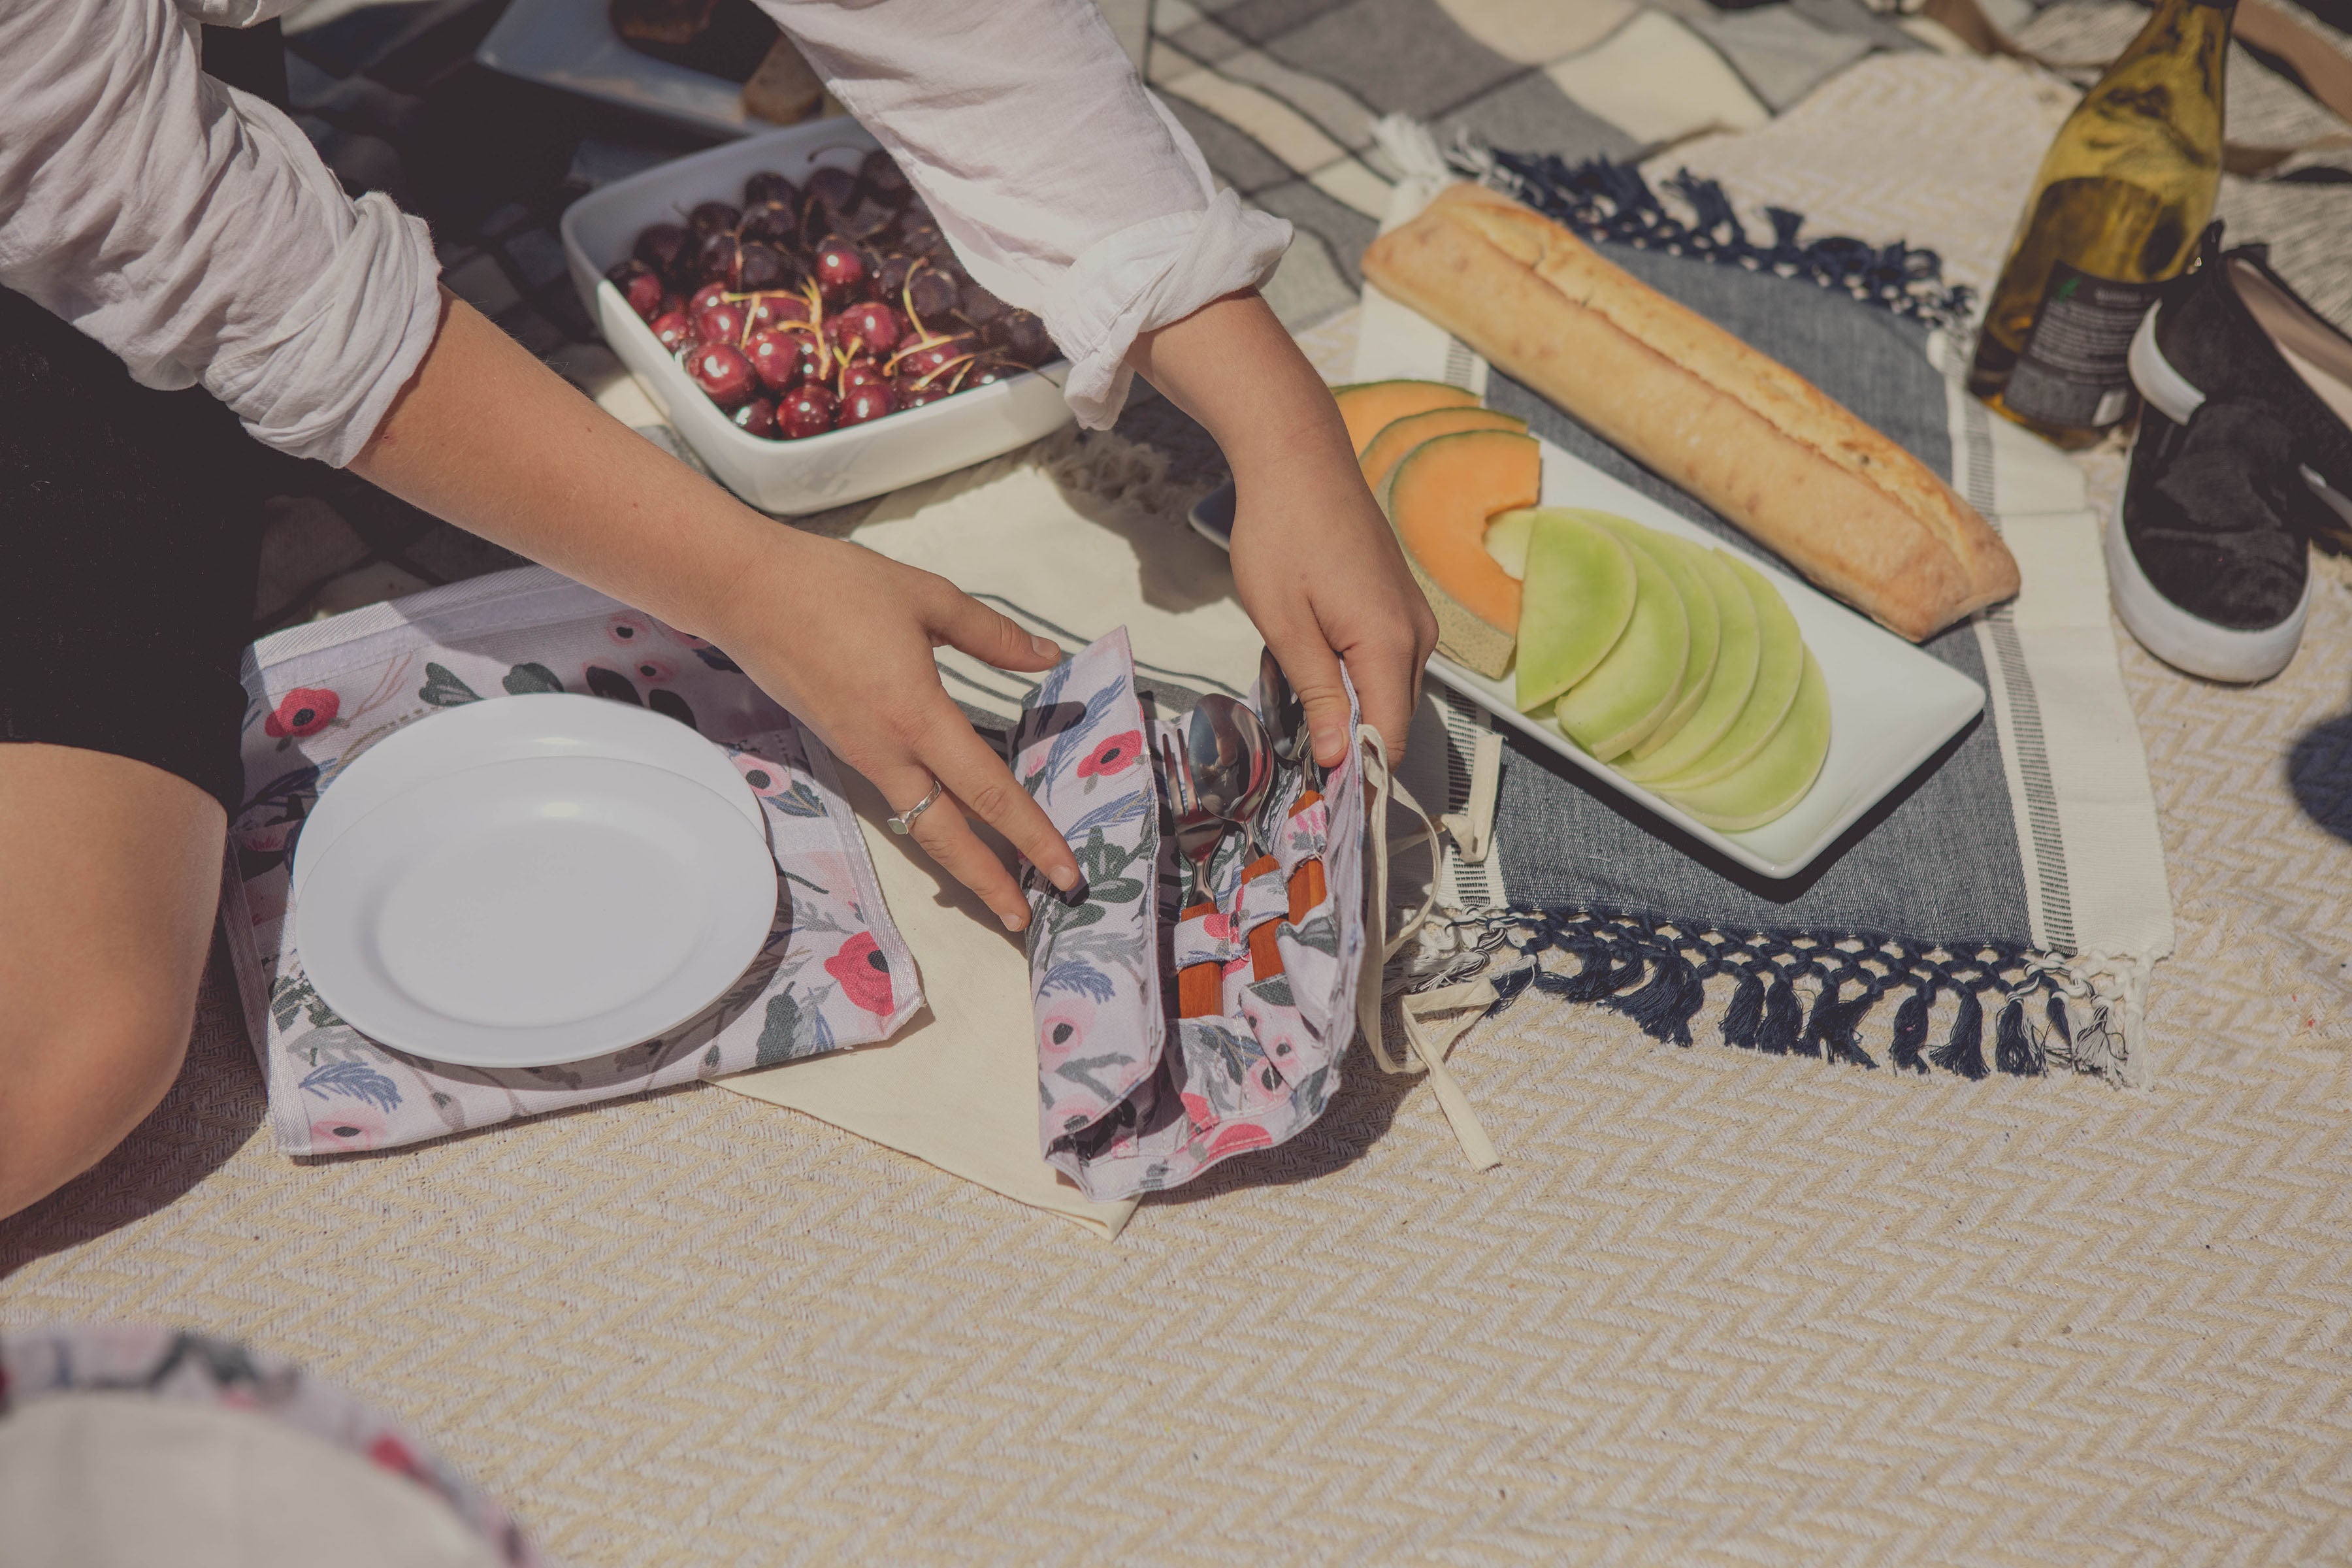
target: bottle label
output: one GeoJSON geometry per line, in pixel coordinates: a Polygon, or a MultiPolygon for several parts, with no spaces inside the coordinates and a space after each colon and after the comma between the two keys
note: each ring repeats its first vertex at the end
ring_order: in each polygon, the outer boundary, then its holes
{"type": "Polygon", "coordinates": [[[2055,264],[2029,342],[2002,393],[2003,401],[2016,413],[2048,425],[2068,427],[2102,427],[2119,421],[2130,405],[2131,387],[2127,368],[2128,350],[2140,321],[2161,293],[2161,284],[2120,282],[2097,277],[2062,261],[2055,264]]]}

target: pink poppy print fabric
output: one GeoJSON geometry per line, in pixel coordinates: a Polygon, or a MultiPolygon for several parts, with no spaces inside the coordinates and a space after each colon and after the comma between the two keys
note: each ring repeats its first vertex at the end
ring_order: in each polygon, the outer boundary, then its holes
{"type": "Polygon", "coordinates": [[[1064,899],[1033,879],[1029,952],[1039,1065],[1041,1140],[1045,1157],[1095,1200],[1118,1199],[1180,1185],[1228,1158],[1284,1143],[1320,1116],[1339,1085],[1339,1060],[1354,1031],[1353,994],[1363,959],[1361,778],[1352,757],[1312,800],[1297,774],[1280,776],[1263,819],[1276,826],[1254,864],[1236,834],[1206,871],[1213,910],[1188,914],[1179,908],[1184,887],[1163,820],[1159,736],[1181,736],[1181,724],[1145,713],[1124,631],[1112,633],[1055,668],[1028,700],[1013,742],[1015,773],[1069,842],[1087,881],[1078,896],[1064,899]],[[1219,967],[1220,1012],[1179,1018],[1176,974],[1200,963],[1219,967]],[[1279,963],[1262,973],[1251,935],[1270,926],[1279,963]],[[1310,860],[1321,867],[1319,885],[1301,877],[1310,860]],[[1296,887],[1321,887],[1302,909],[1296,887]]]}
{"type": "Polygon", "coordinates": [[[248,1025],[268,1082],[273,1135],[282,1152],[305,1155],[396,1146],[535,1114],[882,1041],[894,1036],[923,1004],[912,954],[892,924],[831,755],[717,648],[541,568],[490,575],[276,634],[249,649],[243,676],[248,697],[243,743],[247,798],[230,826],[224,917],[248,1025]],[[304,819],[341,768],[392,731],[447,707],[560,690],[635,703],[684,723],[725,750],[761,803],[783,892],[761,952],[724,997],[665,1036],[607,1056],[551,1068],[494,1071],[433,1062],[381,1047],[341,1020],[310,984],[291,942],[290,870],[304,819]]]}
{"type": "Polygon", "coordinates": [[[407,1480],[446,1506],[465,1529],[484,1542],[493,1558],[514,1568],[554,1568],[506,1507],[399,1425],[280,1357],[202,1333],[143,1325],[91,1325],[27,1330],[0,1334],[0,1417],[40,1402],[91,1394],[144,1394],[152,1400],[226,1406],[270,1417],[407,1480]]]}

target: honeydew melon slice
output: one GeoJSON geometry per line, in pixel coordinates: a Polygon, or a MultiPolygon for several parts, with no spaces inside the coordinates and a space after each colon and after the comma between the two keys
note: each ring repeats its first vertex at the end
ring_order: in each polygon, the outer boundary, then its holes
{"type": "Polygon", "coordinates": [[[1621,762],[1618,770],[1627,778],[1640,783],[1672,777],[1696,761],[1727,732],[1746,704],[1757,679],[1761,649],[1757,605],[1727,559],[1717,550],[1696,548],[1694,565],[1717,602],[1721,631],[1716,667],[1703,701],[1676,733],[1663,740],[1656,734],[1633,750],[1633,760],[1621,762]]]}
{"type": "Polygon", "coordinates": [[[1505,514],[1488,526],[1489,553],[1497,529],[1528,533],[1517,660],[1516,701],[1521,711],[1529,713],[1549,703],[1593,672],[1614,647],[1634,614],[1638,589],[1637,567],[1629,550],[1615,535],[1574,512],[1549,508],[1505,514]]]}
{"type": "Polygon", "coordinates": [[[1331,390],[1340,410],[1351,448],[1360,454],[1374,436],[1387,425],[1407,416],[1443,407],[1475,406],[1479,401],[1475,394],[1441,383],[1401,379],[1341,385],[1331,390]]]}
{"type": "Polygon", "coordinates": [[[1484,541],[1486,552],[1507,574],[1524,583],[1535,520],[1542,509],[1531,508],[1505,512],[1490,520],[1484,541]]]}
{"type": "Polygon", "coordinates": [[[1720,620],[1714,596],[1691,563],[1698,549],[1677,537],[1605,511],[1578,509],[1578,514],[1631,542],[1636,542],[1650,549],[1682,596],[1688,623],[1690,645],[1685,670],[1674,701],[1665,715],[1640,745],[1670,741],[1701,703],[1710,682],[1719,644],[1720,620]]]}
{"type": "Polygon", "coordinates": [[[1497,513],[1533,506],[1540,488],[1540,444],[1532,437],[1508,430],[1475,430],[1438,437],[1413,447],[1391,471],[1378,497],[1405,551],[1408,562],[1438,621],[1442,651],[1482,674],[1499,679],[1510,665],[1523,592],[1483,548],[1488,521],[1497,513]]]}
{"type": "Polygon", "coordinates": [[[1720,740],[1680,773],[1650,783],[1662,792],[1690,790],[1722,778],[1751,760],[1771,738],[1787,715],[1801,686],[1806,653],[1797,623],[1774,585],[1745,562],[1725,552],[1723,556],[1749,595],[1759,616],[1759,660],[1755,683],[1737,719],[1720,740]]]}
{"type": "Polygon", "coordinates": [[[1727,832],[1745,832],[1778,819],[1802,800],[1820,774],[1831,741],[1831,708],[1826,683],[1817,662],[1808,650],[1803,657],[1801,680],[1790,710],[1766,745],[1739,768],[1708,784],[1687,790],[1662,791],[1688,815],[1709,826],[1727,832]]]}
{"type": "Polygon", "coordinates": [[[1500,429],[1525,433],[1526,420],[1499,411],[1472,405],[1438,408],[1397,418],[1379,430],[1361,449],[1360,462],[1368,486],[1376,491],[1396,462],[1414,447],[1438,436],[1478,429],[1500,429]]]}
{"type": "Polygon", "coordinates": [[[1689,626],[1682,597],[1652,549],[1621,534],[1617,539],[1633,559],[1637,577],[1635,605],[1624,630],[1598,667],[1558,700],[1552,719],[1561,731],[1600,761],[1611,762],[1646,737],[1664,719],[1675,701],[1689,653],[1689,626]]]}

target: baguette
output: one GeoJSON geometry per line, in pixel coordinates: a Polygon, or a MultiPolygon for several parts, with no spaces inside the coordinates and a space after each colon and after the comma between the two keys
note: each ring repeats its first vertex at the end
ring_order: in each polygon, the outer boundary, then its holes
{"type": "Polygon", "coordinates": [[[1363,257],[1366,278],[1767,545],[1819,585],[1910,641],[1921,641],[1974,611],[2015,595],[2021,579],[2013,557],[1986,522],[1922,463],[1792,371],[1608,263],[1567,230],[1507,197],[1468,184],[1444,190],[1422,215],[1376,240],[1363,257]]]}

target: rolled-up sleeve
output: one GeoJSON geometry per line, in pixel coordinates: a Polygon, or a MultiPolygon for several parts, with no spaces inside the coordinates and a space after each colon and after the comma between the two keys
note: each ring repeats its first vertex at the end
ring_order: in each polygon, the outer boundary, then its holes
{"type": "Polygon", "coordinates": [[[438,321],[437,266],[426,227],[378,194],[351,201],[297,128],[274,108],[202,76],[194,26],[163,0],[0,0],[0,283],[37,301],[119,354],[140,383],[163,389],[201,384],[231,406],[256,437],[281,450],[341,466],[359,453],[430,347],[438,321]]]}
{"type": "Polygon", "coordinates": [[[1288,246],[1291,226],[1218,190],[1192,139],[1139,81],[1097,5],[1083,0],[761,0],[840,100],[900,163],[975,280],[1012,303],[1036,312],[1072,366],[1065,394],[1083,425],[1106,427],[1117,416],[1132,380],[1126,359],[1138,334],[1175,322],[1221,296],[1264,283],[1288,246]]]}

